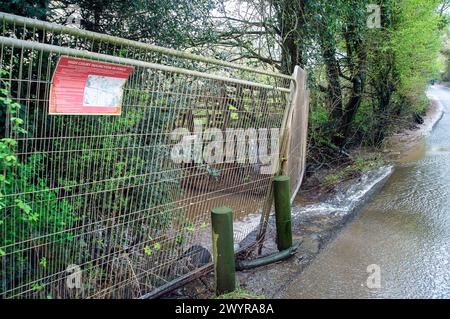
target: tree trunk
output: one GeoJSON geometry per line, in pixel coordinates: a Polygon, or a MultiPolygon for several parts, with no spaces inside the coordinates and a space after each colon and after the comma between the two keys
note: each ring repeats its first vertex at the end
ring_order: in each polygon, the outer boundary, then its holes
{"type": "Polygon", "coordinates": [[[296,65],[303,67],[305,66],[305,61],[303,59],[302,41],[299,41],[300,37],[300,32],[303,30],[302,25],[306,19],[303,16],[305,8],[305,0],[299,0],[295,1],[289,0],[281,0],[273,2],[277,12],[278,23],[278,27],[280,31],[281,43],[281,71],[286,74],[292,74],[296,65]]]}
{"type": "Polygon", "coordinates": [[[336,58],[336,49],[333,44],[334,42],[325,30],[321,32],[320,43],[323,59],[325,64],[328,87],[327,97],[328,107],[331,111],[331,116],[329,125],[330,133],[333,137],[331,139],[332,143],[339,146],[343,143],[342,136],[339,130],[340,123],[344,112],[343,108],[342,93],[342,89],[340,81],[340,74],[339,63],[336,58]]]}

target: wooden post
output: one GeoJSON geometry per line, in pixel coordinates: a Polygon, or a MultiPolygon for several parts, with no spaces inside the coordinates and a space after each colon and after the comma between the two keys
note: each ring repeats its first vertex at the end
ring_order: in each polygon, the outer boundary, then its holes
{"type": "MultiPolygon", "coordinates": [[[[300,186],[303,175],[306,156],[306,145],[308,114],[308,91],[306,86],[307,76],[307,72],[296,65],[292,76],[294,80],[291,82],[290,95],[287,102],[287,106],[285,112],[282,122],[280,133],[280,146],[278,166],[276,174],[287,175],[289,171],[288,162],[290,151],[291,136],[290,131],[292,128],[292,124],[294,111],[301,114],[301,119],[300,123],[294,123],[301,126],[301,139],[299,147],[297,149],[301,151],[301,155],[294,154],[294,157],[301,162],[302,167],[300,172],[298,172],[299,179],[294,182],[293,189],[296,193],[300,186]]],[[[267,227],[274,199],[272,182],[268,190],[266,199],[264,203],[261,219],[259,232],[257,236],[258,248],[258,252],[261,253],[267,227]]],[[[290,198],[293,200],[295,193],[293,193],[290,198]]],[[[299,138],[296,134],[295,138],[299,138]]]]}
{"type": "Polygon", "coordinates": [[[219,207],[217,208],[213,208],[211,212],[212,232],[213,247],[214,267],[216,286],[216,294],[219,295],[230,292],[235,291],[235,262],[234,249],[232,209],[227,207],[219,207]]]}
{"type": "Polygon", "coordinates": [[[274,178],[274,192],[275,212],[276,220],[277,242],[278,251],[282,251],[288,249],[292,246],[292,231],[291,220],[290,187],[290,180],[288,176],[278,176],[274,178]]]}

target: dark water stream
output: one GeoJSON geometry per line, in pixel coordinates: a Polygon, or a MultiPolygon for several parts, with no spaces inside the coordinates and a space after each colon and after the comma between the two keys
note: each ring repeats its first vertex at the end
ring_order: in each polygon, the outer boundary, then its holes
{"type": "Polygon", "coordinates": [[[399,164],[382,189],[368,204],[363,210],[313,262],[309,267],[296,278],[279,296],[283,298],[450,298],[450,89],[435,86],[429,92],[439,99],[443,106],[444,115],[433,131],[417,148],[414,154],[399,164]]]}

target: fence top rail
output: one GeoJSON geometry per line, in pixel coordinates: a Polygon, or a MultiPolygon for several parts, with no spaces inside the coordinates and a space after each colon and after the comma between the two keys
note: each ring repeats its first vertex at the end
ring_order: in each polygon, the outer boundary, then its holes
{"type": "Polygon", "coordinates": [[[282,92],[289,93],[291,89],[280,87],[276,87],[260,83],[244,80],[232,78],[186,69],[170,66],[120,57],[69,48],[36,42],[17,39],[0,36],[0,43],[4,45],[15,47],[19,47],[32,50],[41,50],[52,53],[56,53],[83,58],[87,58],[116,63],[154,69],[162,71],[166,71],[181,74],[195,76],[244,85],[254,87],[258,87],[277,90],[282,92]]]}
{"type": "Polygon", "coordinates": [[[232,68],[254,73],[291,80],[295,80],[292,76],[284,74],[258,69],[235,63],[220,60],[177,50],[158,46],[150,44],[118,37],[66,26],[58,24],[11,14],[0,12],[0,18],[4,23],[19,24],[25,27],[29,27],[49,31],[64,33],[70,35],[83,37],[94,40],[98,40],[119,45],[125,45],[131,47],[155,52],[185,59],[232,68]]]}

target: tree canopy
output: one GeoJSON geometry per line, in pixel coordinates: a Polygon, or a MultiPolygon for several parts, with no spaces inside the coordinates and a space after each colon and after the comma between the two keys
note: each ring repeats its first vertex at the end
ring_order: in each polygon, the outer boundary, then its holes
{"type": "Polygon", "coordinates": [[[410,114],[423,112],[426,105],[425,90],[429,80],[437,77],[444,67],[436,62],[442,43],[441,35],[448,27],[449,2],[445,0],[297,0],[140,0],[136,1],[102,0],[87,1],[83,0],[37,1],[27,0],[0,3],[0,10],[63,23],[74,13],[81,17],[81,27],[89,30],[174,48],[186,48],[223,59],[276,70],[289,74],[297,64],[309,72],[309,85],[311,89],[310,140],[311,150],[328,150],[319,154],[333,158],[339,152],[355,144],[362,143],[379,145],[389,131],[404,119],[412,118],[410,114]],[[369,20],[377,17],[373,14],[379,14],[380,26],[370,27],[369,20]]]}

